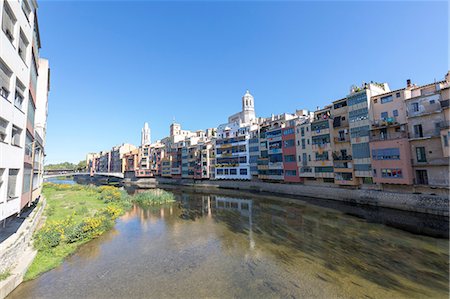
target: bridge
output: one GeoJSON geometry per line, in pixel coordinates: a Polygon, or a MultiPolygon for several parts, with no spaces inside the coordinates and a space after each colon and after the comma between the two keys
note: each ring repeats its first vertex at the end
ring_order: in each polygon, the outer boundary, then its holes
{"type": "MultiPolygon", "coordinates": [[[[45,173],[43,177],[44,179],[60,177],[65,176],[90,176],[91,174],[87,172],[82,172],[66,171],[62,171],[58,173],[53,172],[51,173],[45,173]]],[[[109,177],[124,178],[124,174],[120,172],[97,172],[92,175],[94,176],[104,176],[109,177]]]]}

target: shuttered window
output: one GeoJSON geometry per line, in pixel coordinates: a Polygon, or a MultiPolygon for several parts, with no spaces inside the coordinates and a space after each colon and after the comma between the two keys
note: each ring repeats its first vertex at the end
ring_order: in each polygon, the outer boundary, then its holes
{"type": "Polygon", "coordinates": [[[10,41],[13,42],[14,40],[14,28],[16,21],[16,19],[13,14],[11,9],[7,3],[8,2],[4,2],[2,18],[2,29],[5,34],[10,41]]]}

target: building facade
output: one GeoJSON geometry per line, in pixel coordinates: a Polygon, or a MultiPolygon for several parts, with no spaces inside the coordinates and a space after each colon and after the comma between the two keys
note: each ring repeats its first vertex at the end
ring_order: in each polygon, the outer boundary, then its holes
{"type": "Polygon", "coordinates": [[[40,187],[42,183],[42,165],[44,153],[45,137],[47,96],[49,87],[48,62],[39,59],[40,41],[37,14],[37,1],[22,0],[20,1],[0,1],[0,21],[2,28],[0,35],[0,191],[0,221],[17,214],[40,196],[40,187]],[[36,123],[36,111],[37,107],[41,111],[38,123],[36,123]],[[38,93],[38,81],[43,92],[38,93]],[[42,99],[37,98],[42,95],[42,99]]]}

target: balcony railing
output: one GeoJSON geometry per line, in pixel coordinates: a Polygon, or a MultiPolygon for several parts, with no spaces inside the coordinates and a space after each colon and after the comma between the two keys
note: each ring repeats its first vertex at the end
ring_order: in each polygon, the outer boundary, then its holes
{"type": "Polygon", "coordinates": [[[382,133],[370,136],[370,141],[378,141],[391,140],[395,139],[408,138],[408,133],[406,132],[391,132],[387,133],[382,133]]]}
{"type": "Polygon", "coordinates": [[[352,160],[352,156],[350,155],[340,155],[333,153],[333,160],[338,161],[350,161],[352,160]]]}
{"type": "Polygon", "coordinates": [[[350,142],[350,138],[347,134],[347,136],[341,137],[334,137],[334,142],[337,143],[346,142],[350,142]]]}
{"type": "Polygon", "coordinates": [[[379,119],[372,121],[372,126],[373,128],[382,127],[398,126],[401,124],[397,121],[399,120],[395,117],[388,117],[390,118],[380,119],[379,119]]]}

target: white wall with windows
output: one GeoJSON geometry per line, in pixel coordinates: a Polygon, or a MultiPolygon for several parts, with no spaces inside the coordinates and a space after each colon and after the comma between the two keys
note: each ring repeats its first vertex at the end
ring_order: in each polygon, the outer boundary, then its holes
{"type": "Polygon", "coordinates": [[[20,198],[22,191],[24,172],[24,159],[27,134],[26,126],[29,101],[30,67],[32,59],[32,43],[37,44],[37,36],[34,31],[36,2],[27,0],[9,0],[0,2],[0,82],[0,221],[20,211],[20,198]]]}

